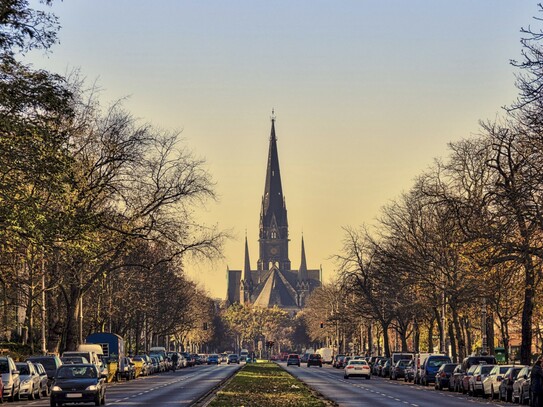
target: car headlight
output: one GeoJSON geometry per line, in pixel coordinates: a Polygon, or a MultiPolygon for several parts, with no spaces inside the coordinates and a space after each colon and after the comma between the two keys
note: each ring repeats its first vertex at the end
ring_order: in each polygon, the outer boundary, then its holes
{"type": "Polygon", "coordinates": [[[53,386],[51,389],[51,391],[62,391],[62,389],[58,386],[53,386]]]}
{"type": "Polygon", "coordinates": [[[32,379],[26,379],[20,382],[22,383],[20,384],[24,385],[29,384],[31,380],[32,379]]]}
{"type": "Polygon", "coordinates": [[[85,389],[88,391],[95,391],[97,390],[97,386],[96,385],[93,385],[89,386],[85,389]]]}

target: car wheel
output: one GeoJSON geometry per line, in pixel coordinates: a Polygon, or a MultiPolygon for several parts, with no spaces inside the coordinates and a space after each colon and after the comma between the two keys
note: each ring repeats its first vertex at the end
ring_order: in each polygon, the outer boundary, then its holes
{"type": "Polygon", "coordinates": [[[34,389],[31,387],[29,390],[28,396],[28,400],[34,400],[34,389]]]}
{"type": "Polygon", "coordinates": [[[106,405],[106,398],[105,391],[102,397],[101,403],[102,405],[106,405]]]}
{"type": "Polygon", "coordinates": [[[366,376],[366,380],[370,380],[371,379],[371,375],[367,375],[369,376],[366,376]]]}
{"type": "Polygon", "coordinates": [[[16,401],[20,401],[20,385],[19,387],[16,394],[14,396],[13,400],[16,401]]]}
{"type": "Polygon", "coordinates": [[[348,379],[350,377],[348,375],[344,375],[344,379],[348,379]]]}
{"type": "Polygon", "coordinates": [[[57,404],[56,403],[54,399],[52,397],[50,400],[50,407],[56,407],[57,404]]]}

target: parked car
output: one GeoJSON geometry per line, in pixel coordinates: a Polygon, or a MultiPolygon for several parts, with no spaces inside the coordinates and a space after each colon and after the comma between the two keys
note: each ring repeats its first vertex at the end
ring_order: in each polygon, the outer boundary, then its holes
{"type": "Polygon", "coordinates": [[[385,360],[385,361],[382,365],[380,372],[380,376],[383,377],[390,377],[391,367],[392,362],[390,358],[389,358],[385,360]]]}
{"type": "Polygon", "coordinates": [[[528,366],[516,365],[518,366],[511,366],[506,372],[503,376],[503,380],[500,383],[498,389],[498,396],[499,400],[506,401],[513,401],[513,385],[516,380],[518,375],[523,368],[528,366]]]}
{"type": "Polygon", "coordinates": [[[40,387],[40,379],[39,375],[34,366],[31,362],[17,362],[16,367],[19,372],[20,379],[19,396],[22,397],[26,397],[30,400],[39,399],[41,398],[40,387]]]}
{"type": "Polygon", "coordinates": [[[62,364],[62,363],[59,357],[55,355],[35,355],[28,358],[27,361],[30,361],[34,363],[40,363],[44,368],[46,372],[48,377],[48,381],[49,393],[50,393],[52,382],[55,376],[57,370],[62,364]]]}
{"type": "Polygon", "coordinates": [[[41,396],[46,397],[48,397],[50,389],[49,388],[49,382],[47,374],[42,364],[35,362],[34,365],[38,374],[40,378],[40,392],[41,396]]]}
{"type": "Polygon", "coordinates": [[[468,394],[472,396],[476,396],[479,394],[484,395],[483,386],[483,382],[490,372],[494,367],[494,365],[479,364],[473,373],[469,380],[468,394]]]}
{"type": "Polygon", "coordinates": [[[439,368],[435,376],[435,384],[434,386],[436,390],[442,390],[443,388],[447,388],[451,387],[450,380],[453,372],[458,365],[454,363],[443,363],[439,368]]]}
{"type": "Polygon", "coordinates": [[[435,382],[436,373],[443,364],[448,363],[452,363],[450,357],[443,355],[430,355],[424,360],[424,364],[421,366],[420,373],[420,380],[421,384],[426,386],[430,384],[435,382]]]}
{"type": "Polygon", "coordinates": [[[512,400],[513,402],[521,404],[526,404],[529,400],[530,396],[529,392],[530,384],[530,380],[531,366],[524,366],[518,374],[516,379],[513,385],[512,400]]]}
{"type": "Polygon", "coordinates": [[[4,401],[4,387],[3,382],[4,381],[0,380],[0,403],[1,405],[4,401]]]}
{"type": "Polygon", "coordinates": [[[406,366],[404,370],[404,381],[406,382],[410,382],[414,380],[414,365],[415,361],[414,360],[410,360],[408,364],[406,366]]]}
{"type": "Polygon", "coordinates": [[[498,389],[502,381],[505,374],[512,366],[510,365],[494,365],[494,366],[486,377],[483,381],[483,390],[482,394],[483,398],[490,396],[491,399],[497,398],[498,394],[498,389]]]}
{"type": "Polygon", "coordinates": [[[392,380],[396,380],[399,378],[404,378],[405,376],[405,370],[408,365],[411,361],[413,359],[402,359],[398,361],[397,361],[395,365],[391,367],[390,375],[390,379],[392,380]]]}
{"type": "Polygon", "coordinates": [[[292,365],[297,365],[299,368],[300,364],[300,358],[298,354],[289,354],[287,358],[287,366],[292,365]]]}
{"type": "Polygon", "coordinates": [[[121,357],[119,366],[116,375],[116,380],[119,381],[123,378],[128,381],[136,378],[135,366],[130,357],[121,357]]]}
{"type": "Polygon", "coordinates": [[[458,364],[453,371],[451,375],[450,380],[449,391],[461,392],[462,386],[462,379],[464,374],[462,370],[462,365],[458,364]]]}
{"type": "Polygon", "coordinates": [[[344,379],[348,379],[352,376],[364,376],[368,381],[371,377],[371,368],[365,360],[361,359],[353,359],[348,362],[344,369],[344,379]]]}
{"type": "Polygon", "coordinates": [[[322,368],[322,358],[320,354],[314,353],[310,355],[307,361],[307,367],[316,366],[318,366],[322,368]]]}
{"type": "Polygon", "coordinates": [[[463,374],[461,384],[461,392],[464,394],[469,392],[469,382],[478,365],[473,365],[463,374]]]}
{"type": "Polygon", "coordinates": [[[64,403],[93,403],[97,406],[106,404],[106,394],[105,377],[101,376],[95,364],[68,364],[62,366],[58,369],[54,379],[50,399],[50,403],[51,407],[60,406],[64,403]]]}
{"type": "Polygon", "coordinates": [[[232,363],[240,364],[239,356],[236,354],[229,354],[227,364],[234,364],[232,363]]]}
{"type": "Polygon", "coordinates": [[[386,363],[387,359],[388,358],[382,358],[378,360],[377,360],[372,369],[372,374],[379,376],[381,376],[381,373],[383,365],[386,363]]]}
{"type": "Polygon", "coordinates": [[[0,356],[0,372],[2,376],[2,381],[4,386],[3,393],[4,398],[6,398],[10,401],[17,401],[20,399],[20,395],[19,391],[20,387],[20,379],[19,372],[16,367],[14,360],[9,356],[0,356]]]}

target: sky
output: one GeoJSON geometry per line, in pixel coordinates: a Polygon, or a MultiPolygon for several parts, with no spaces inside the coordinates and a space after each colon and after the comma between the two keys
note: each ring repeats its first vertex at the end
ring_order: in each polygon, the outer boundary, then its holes
{"type": "Polygon", "coordinates": [[[89,83],[97,82],[105,106],[123,97],[125,108],[135,116],[162,129],[180,130],[186,146],[202,159],[215,182],[218,199],[197,210],[199,222],[232,232],[233,238],[225,244],[224,257],[213,262],[188,262],[186,272],[214,297],[226,298],[226,270],[243,268],[245,233],[247,237],[253,269],[258,259],[258,233],[261,202],[264,187],[272,109],[275,109],[280,167],[289,220],[290,258],[293,268],[299,268],[302,233],[309,269],[322,267],[324,283],[337,274],[332,256],[341,252],[344,227],[376,224],[383,207],[411,188],[415,178],[432,165],[435,158],[447,156],[447,144],[479,133],[479,120],[495,119],[516,97],[515,70],[508,61],[520,58],[520,27],[543,28],[532,18],[540,13],[535,0],[369,0],[335,1],[305,0],[274,1],[246,0],[213,1],[199,0],[56,0],[50,9],[61,19],[60,41],[48,55],[32,53],[26,59],[37,67],[64,74],[78,68],[89,83]]]}

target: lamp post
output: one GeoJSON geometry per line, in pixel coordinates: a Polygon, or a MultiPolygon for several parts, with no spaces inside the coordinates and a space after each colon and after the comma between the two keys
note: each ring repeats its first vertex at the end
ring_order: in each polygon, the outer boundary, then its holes
{"type": "Polygon", "coordinates": [[[482,305],[482,317],[481,326],[482,334],[481,332],[482,338],[482,353],[484,354],[488,354],[488,349],[487,351],[488,346],[487,341],[487,334],[486,323],[487,317],[486,304],[486,300],[487,299],[483,298],[482,305]]]}

